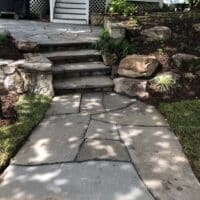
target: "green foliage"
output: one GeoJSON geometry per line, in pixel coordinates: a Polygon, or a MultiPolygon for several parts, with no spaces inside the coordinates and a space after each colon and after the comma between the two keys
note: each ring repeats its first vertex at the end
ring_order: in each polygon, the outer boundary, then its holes
{"type": "Polygon", "coordinates": [[[10,34],[8,34],[10,33],[6,31],[2,33],[0,33],[0,47],[3,47],[5,43],[6,43],[8,39],[10,34]]]}
{"type": "Polygon", "coordinates": [[[200,0],[189,0],[190,7],[194,7],[192,8],[196,7],[200,8],[200,0]]]}
{"type": "Polygon", "coordinates": [[[0,170],[2,170],[6,165],[17,150],[30,134],[32,130],[40,121],[43,117],[51,101],[50,97],[45,96],[41,95],[34,95],[30,96],[22,96],[16,106],[16,110],[18,115],[18,120],[14,124],[7,126],[0,127],[0,170]]]}
{"type": "Polygon", "coordinates": [[[100,34],[99,39],[95,44],[95,48],[99,50],[100,50],[101,54],[111,54],[115,52],[115,43],[113,39],[111,38],[110,37],[109,32],[107,30],[103,29],[100,34]]]}
{"type": "Polygon", "coordinates": [[[112,0],[110,4],[108,9],[109,13],[113,14],[117,14],[129,17],[129,16],[133,16],[135,13],[135,7],[134,5],[129,3],[125,0],[112,0]]]}
{"type": "Polygon", "coordinates": [[[101,54],[116,54],[119,60],[124,57],[134,52],[135,48],[128,40],[124,39],[117,39],[111,38],[108,31],[104,29],[103,29],[100,34],[99,39],[96,43],[95,46],[96,49],[100,50],[101,54]]]}
{"type": "Polygon", "coordinates": [[[185,100],[187,101],[183,101],[169,104],[163,103],[159,106],[159,110],[164,114],[168,121],[171,127],[179,139],[183,147],[183,149],[185,153],[189,159],[193,169],[196,175],[199,179],[200,181],[200,100],[185,100]]]}
{"type": "Polygon", "coordinates": [[[123,40],[117,39],[119,40],[115,40],[115,53],[117,56],[119,60],[120,60],[130,54],[134,53],[135,49],[135,46],[131,44],[130,43],[129,41],[124,39],[125,40],[123,40]]]}
{"type": "Polygon", "coordinates": [[[171,77],[171,76],[167,74],[162,74],[164,75],[160,75],[154,78],[154,82],[155,86],[159,89],[160,92],[166,93],[171,91],[171,90],[176,88],[177,86],[177,81],[176,79],[171,77]]]}

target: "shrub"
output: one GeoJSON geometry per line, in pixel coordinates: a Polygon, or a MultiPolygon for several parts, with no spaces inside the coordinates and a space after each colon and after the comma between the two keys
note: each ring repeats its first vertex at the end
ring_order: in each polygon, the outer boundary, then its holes
{"type": "Polygon", "coordinates": [[[116,54],[118,59],[119,60],[124,57],[134,52],[135,47],[131,44],[130,43],[128,40],[124,39],[117,39],[111,38],[108,31],[104,29],[103,29],[100,34],[99,39],[96,43],[95,46],[96,49],[100,50],[101,54],[105,55],[106,54],[116,54]]]}
{"type": "Polygon", "coordinates": [[[170,74],[166,73],[165,74],[161,74],[157,76],[154,78],[153,79],[152,83],[152,87],[156,88],[156,90],[162,93],[168,93],[172,91],[172,90],[177,88],[178,87],[177,82],[179,77],[178,76],[176,77],[174,76],[173,78],[170,74]]]}
{"type": "Polygon", "coordinates": [[[108,8],[108,12],[112,14],[118,13],[117,14],[129,17],[129,16],[133,16],[135,14],[135,10],[136,10],[134,5],[129,3],[125,0],[112,0],[108,8]]]}
{"type": "Polygon", "coordinates": [[[100,50],[101,54],[110,54],[114,53],[115,49],[115,44],[113,39],[111,38],[110,37],[109,32],[107,30],[103,29],[100,34],[99,36],[99,40],[95,43],[95,48],[99,50],[100,50]]]}
{"type": "Polygon", "coordinates": [[[0,47],[4,46],[4,45],[7,41],[9,37],[9,32],[5,31],[6,32],[0,33],[0,47]]]}

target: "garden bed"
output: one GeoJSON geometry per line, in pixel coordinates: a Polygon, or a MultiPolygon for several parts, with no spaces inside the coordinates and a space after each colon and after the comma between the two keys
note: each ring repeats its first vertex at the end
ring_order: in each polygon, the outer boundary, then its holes
{"type": "Polygon", "coordinates": [[[179,53],[184,53],[191,54],[196,56],[200,56],[200,32],[194,31],[193,24],[200,23],[200,15],[198,11],[183,14],[175,13],[165,13],[151,14],[147,16],[140,17],[136,17],[135,28],[128,29],[128,36],[132,43],[135,47],[135,53],[139,54],[150,55],[154,55],[158,59],[162,66],[156,71],[159,73],[170,71],[179,74],[181,78],[180,79],[178,87],[173,91],[169,93],[157,93],[149,88],[149,98],[142,99],[151,104],[155,105],[159,105],[160,102],[173,102],[184,99],[196,99],[200,97],[199,82],[200,84],[200,68],[189,70],[191,69],[176,68],[173,63],[171,58],[174,54],[179,53]],[[164,41],[159,40],[151,42],[147,42],[144,37],[140,35],[140,31],[154,26],[164,26],[169,27],[172,31],[172,36],[170,40],[164,41]]]}
{"type": "MultiPolygon", "coordinates": [[[[46,111],[49,106],[51,101],[50,97],[45,96],[41,95],[33,95],[31,96],[22,96],[19,100],[14,108],[16,110],[17,116],[17,117],[14,122],[0,126],[0,172],[2,172],[9,163],[10,160],[16,153],[26,140],[30,134],[32,130],[40,121],[43,117],[46,111]]],[[[15,100],[8,101],[8,97],[5,97],[7,103],[13,103],[15,100]]],[[[11,104],[12,109],[13,108],[13,104],[11,104]]]]}

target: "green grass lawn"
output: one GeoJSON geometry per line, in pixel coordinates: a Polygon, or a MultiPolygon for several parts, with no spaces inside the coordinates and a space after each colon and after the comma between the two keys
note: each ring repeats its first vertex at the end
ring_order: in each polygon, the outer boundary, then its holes
{"type": "Polygon", "coordinates": [[[164,114],[173,130],[179,139],[184,151],[190,162],[194,172],[199,180],[200,180],[200,100],[185,100],[187,101],[183,101],[175,103],[168,104],[166,103],[162,103],[159,108],[162,113],[164,114]]]}
{"type": "Polygon", "coordinates": [[[16,105],[16,110],[18,114],[18,120],[13,124],[8,126],[0,127],[0,171],[2,171],[8,164],[10,160],[25,141],[28,137],[30,134],[32,130],[40,121],[43,117],[50,104],[51,100],[49,97],[40,95],[34,95],[30,96],[24,96],[20,98],[16,105]]]}

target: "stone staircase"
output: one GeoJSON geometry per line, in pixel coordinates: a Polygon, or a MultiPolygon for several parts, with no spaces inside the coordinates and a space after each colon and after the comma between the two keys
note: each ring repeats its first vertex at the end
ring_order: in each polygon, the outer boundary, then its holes
{"type": "Polygon", "coordinates": [[[89,1],[87,0],[56,0],[55,3],[55,5],[53,17],[53,22],[63,23],[74,24],[88,24],[89,20],[89,1]]]}
{"type": "Polygon", "coordinates": [[[113,91],[113,82],[110,77],[111,73],[111,67],[105,66],[101,60],[102,60],[101,54],[96,50],[91,47],[92,45],[87,43],[87,44],[79,42],[81,43],[74,43],[66,45],[46,45],[40,47],[40,51],[46,51],[42,53],[42,54],[54,63],[53,69],[52,69],[54,85],[55,95],[61,95],[73,92],[98,91],[113,91]]]}

